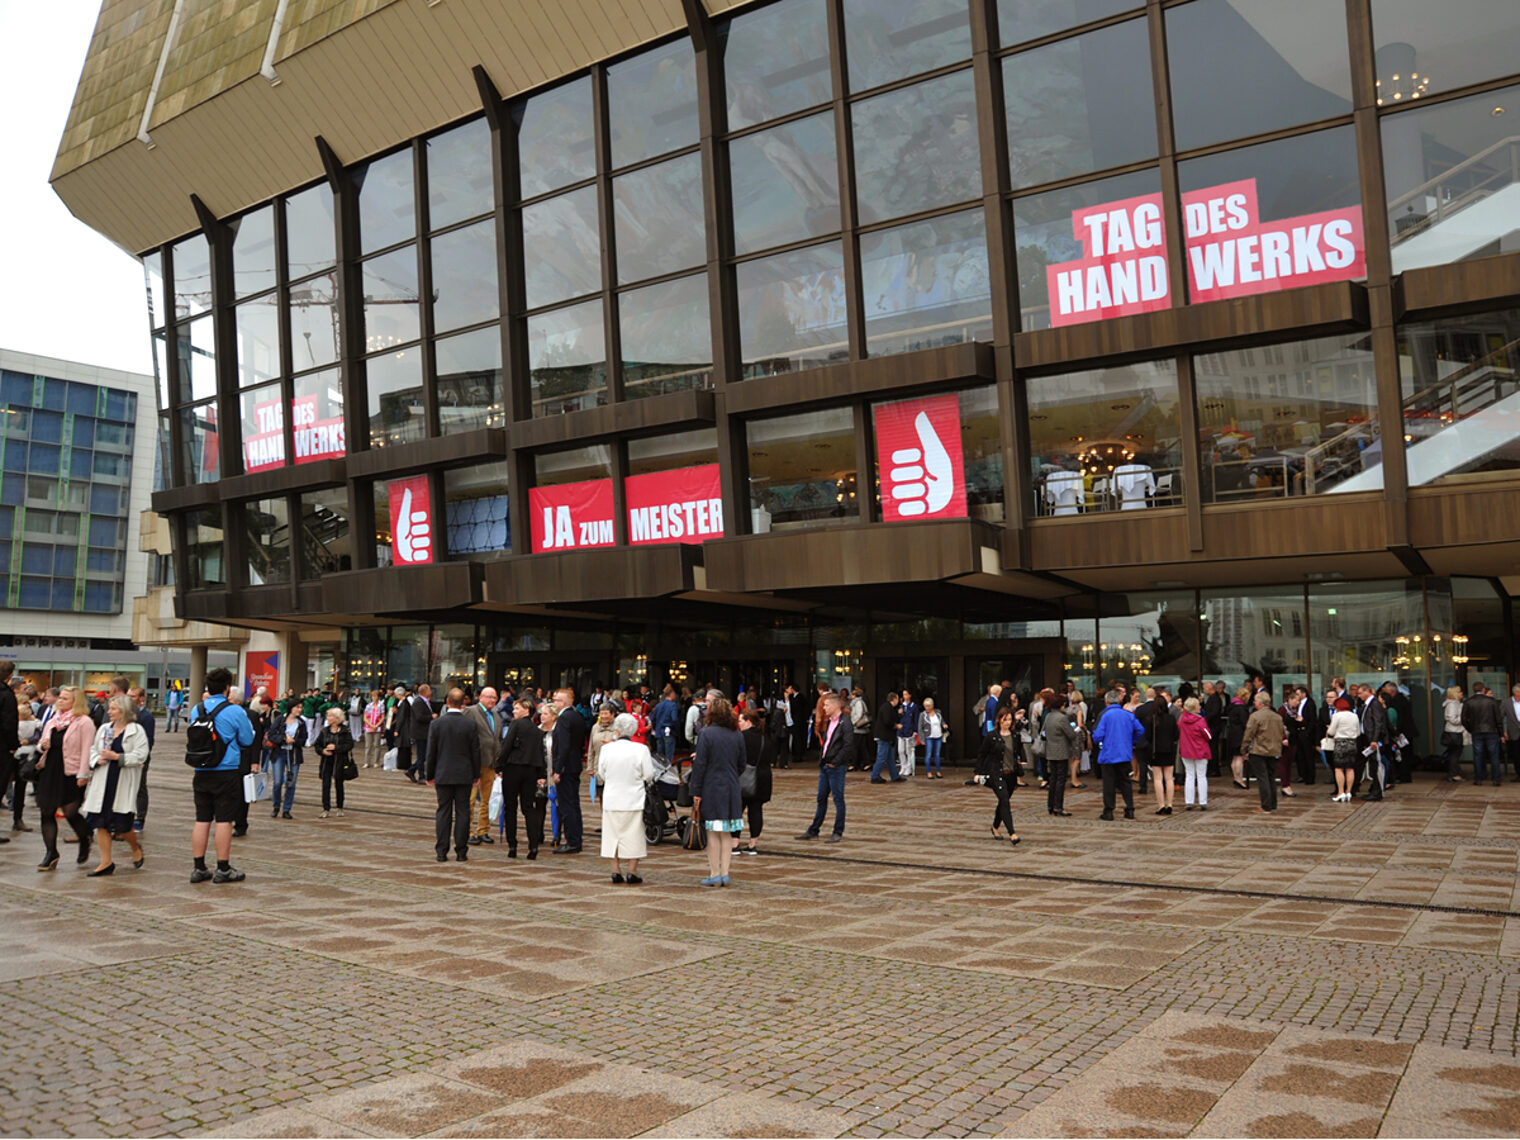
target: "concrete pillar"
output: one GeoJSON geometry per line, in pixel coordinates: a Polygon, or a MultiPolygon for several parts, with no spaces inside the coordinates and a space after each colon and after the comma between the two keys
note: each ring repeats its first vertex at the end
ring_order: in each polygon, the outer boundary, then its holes
{"type": "Polygon", "coordinates": [[[190,650],[190,673],[187,691],[187,707],[200,700],[204,691],[207,669],[208,651],[206,646],[192,646],[190,650]]]}

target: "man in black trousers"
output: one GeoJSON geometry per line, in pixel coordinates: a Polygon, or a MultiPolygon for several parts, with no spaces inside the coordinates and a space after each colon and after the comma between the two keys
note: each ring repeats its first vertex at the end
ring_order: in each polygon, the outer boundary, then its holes
{"type": "Polygon", "coordinates": [[[436,789],[435,846],[437,862],[446,862],[451,832],[458,862],[467,861],[470,823],[469,805],[471,790],[479,781],[481,770],[480,740],[476,726],[462,711],[464,696],[462,689],[454,688],[448,692],[444,714],[431,729],[425,767],[427,782],[436,789]]]}
{"type": "Polygon", "coordinates": [[[582,818],[579,789],[589,729],[584,719],[574,708],[575,693],[570,688],[561,688],[553,694],[558,713],[552,733],[552,779],[555,785],[562,843],[554,849],[553,854],[574,854],[582,851],[582,818]]]}

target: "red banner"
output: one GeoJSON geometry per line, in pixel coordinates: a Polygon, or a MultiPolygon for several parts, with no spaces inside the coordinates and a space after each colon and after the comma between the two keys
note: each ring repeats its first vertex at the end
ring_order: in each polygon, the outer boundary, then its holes
{"type": "Polygon", "coordinates": [[[261,688],[265,688],[271,696],[278,694],[278,667],[279,655],[278,651],[247,651],[244,657],[245,697],[250,698],[261,688]]]}
{"type": "Polygon", "coordinates": [[[405,479],[394,479],[388,482],[388,501],[392,536],[393,562],[399,565],[427,564],[434,561],[433,522],[428,478],[424,474],[405,479]]]}
{"type": "Polygon", "coordinates": [[[598,548],[614,546],[614,516],[612,479],[605,479],[532,488],[529,492],[529,501],[533,550],[540,551],[598,548]]]}
{"type": "Polygon", "coordinates": [[[1259,220],[1256,180],[1250,179],[1183,194],[1190,295],[1198,303],[1365,276],[1365,244],[1360,207],[1349,207],[1265,222],[1259,220]]]}
{"type": "Polygon", "coordinates": [[[295,461],[298,465],[343,456],[346,451],[344,422],[342,416],[318,421],[318,398],[314,396],[295,397],[291,403],[292,409],[295,461]]]}
{"type": "Polygon", "coordinates": [[[1050,324],[1055,327],[1162,309],[1171,304],[1160,193],[1077,209],[1072,213],[1073,235],[1083,245],[1083,259],[1046,266],[1050,324]]]}
{"type": "Polygon", "coordinates": [[[244,470],[249,473],[283,465],[285,461],[282,404],[279,399],[253,404],[254,423],[257,430],[244,438],[245,463],[244,470]]]}
{"type": "Polygon", "coordinates": [[[909,519],[965,517],[968,512],[960,429],[959,399],[955,394],[878,405],[874,410],[882,514],[885,522],[909,519]]]}
{"type": "Polygon", "coordinates": [[[724,533],[719,465],[709,465],[631,476],[625,480],[630,545],[669,543],[673,542],[699,544],[709,538],[721,538],[724,533]]]}

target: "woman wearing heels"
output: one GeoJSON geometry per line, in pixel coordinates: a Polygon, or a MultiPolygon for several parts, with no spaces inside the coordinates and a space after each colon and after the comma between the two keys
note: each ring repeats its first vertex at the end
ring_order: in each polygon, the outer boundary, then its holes
{"type": "Polygon", "coordinates": [[[56,816],[59,811],[79,838],[78,864],[86,864],[90,855],[90,833],[79,811],[89,774],[89,760],[94,727],[77,688],[65,687],[60,692],[40,742],[35,781],[35,802],[41,816],[41,832],[45,845],[45,855],[37,870],[50,871],[56,868],[60,859],[57,845],[58,825],[56,816]]]}
{"type": "Polygon", "coordinates": [[[1231,758],[1232,773],[1235,785],[1243,790],[1248,788],[1245,778],[1245,758],[1242,747],[1246,726],[1252,711],[1250,686],[1238,687],[1227,712],[1226,751],[1231,758]]]}
{"type": "Polygon", "coordinates": [[[91,877],[111,875],[115,868],[112,853],[112,838],[125,838],[131,850],[133,866],[140,869],[146,860],[134,827],[138,791],[142,780],[142,765],[148,756],[149,748],[145,732],[137,721],[137,709],[128,696],[117,694],[108,703],[108,721],[95,732],[88,763],[91,773],[83,805],[87,826],[95,830],[99,859],[98,866],[87,874],[91,877]]]}
{"type": "Polygon", "coordinates": [[[1042,727],[1045,740],[1045,768],[1047,775],[1047,808],[1050,816],[1067,817],[1072,814],[1064,808],[1064,796],[1072,760],[1080,757],[1080,735],[1075,716],[1068,707],[1067,696],[1050,692],[1042,727]]]}
{"type": "Polygon", "coordinates": [[[1005,707],[997,711],[995,729],[984,737],[979,755],[975,781],[992,789],[998,799],[990,832],[994,839],[1000,839],[999,825],[1006,826],[1011,844],[1016,845],[1020,842],[1012,820],[1010,796],[1016,778],[1014,766],[1018,739],[1014,729],[1014,715],[1012,709],[1005,707]]]}

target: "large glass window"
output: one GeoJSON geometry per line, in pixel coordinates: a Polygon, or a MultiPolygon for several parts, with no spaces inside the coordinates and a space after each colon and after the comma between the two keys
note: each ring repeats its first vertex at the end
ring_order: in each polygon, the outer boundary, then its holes
{"type": "Polygon", "coordinates": [[[1035,505],[1038,514],[1060,516],[1175,505],[1181,501],[1182,451],[1176,367],[1171,359],[1036,378],[1026,380],[1035,505]]]}
{"type": "Polygon", "coordinates": [[[245,472],[253,472],[283,465],[286,461],[282,385],[275,383],[256,388],[243,390],[239,395],[245,472]]]}
{"type": "Polygon", "coordinates": [[[983,211],[976,209],[860,236],[860,248],[868,355],[882,355],[992,338],[990,287],[983,211]]]}
{"type": "Polygon", "coordinates": [[[998,15],[1000,38],[1005,45],[1031,41],[1141,6],[1138,0],[998,0],[998,15]]]}
{"type": "Polygon", "coordinates": [[[543,487],[611,478],[613,473],[611,446],[607,445],[593,445],[586,447],[543,453],[535,457],[535,485],[543,487]]]}
{"type": "Polygon", "coordinates": [[[1437,484],[1461,478],[1475,479],[1520,469],[1520,308],[1399,325],[1398,339],[1408,477],[1410,486],[1437,484]]]}
{"type": "Polygon", "coordinates": [[[596,173],[590,78],[583,77],[531,97],[518,106],[518,148],[522,198],[527,199],[591,177],[596,173]]]}
{"type": "Polygon", "coordinates": [[[246,548],[248,584],[254,586],[290,582],[290,533],[287,501],[281,497],[246,503],[243,508],[247,539],[246,548]]]}
{"type": "Polygon", "coordinates": [[[618,177],[613,182],[618,282],[622,284],[659,276],[703,263],[707,257],[704,227],[695,221],[705,217],[700,156],[686,155],[618,177]]]}
{"type": "MultiPolygon", "coordinates": [[[[1227,699],[1233,699],[1235,691],[1256,677],[1266,681],[1276,704],[1285,684],[1311,684],[1306,656],[1305,600],[1302,586],[1292,587],[1256,587],[1250,590],[1200,591],[1199,619],[1204,655],[1204,678],[1224,682],[1227,699]]],[[[1313,686],[1317,704],[1324,686],[1313,686]]]]}
{"type": "Polygon", "coordinates": [[[292,359],[295,371],[336,363],[339,353],[339,325],[337,276],[330,272],[291,286],[289,296],[289,317],[292,359]]]}
{"type": "Polygon", "coordinates": [[[286,244],[289,275],[294,280],[331,267],[335,261],[335,235],[333,194],[327,185],[319,184],[286,198],[286,244]]]}
{"type": "Polygon", "coordinates": [[[179,413],[181,424],[181,436],[183,451],[183,471],[187,482],[197,484],[215,482],[220,478],[220,450],[216,406],[214,402],[182,409],[179,413]]]}
{"type": "Polygon", "coordinates": [[[1204,501],[1226,502],[1347,491],[1376,490],[1382,488],[1381,440],[1377,415],[1376,378],[1369,335],[1360,333],[1196,356],[1194,360],[1204,501]]]}
{"type": "Polygon", "coordinates": [[[1373,33],[1376,51],[1378,100],[1385,107],[1520,71],[1520,25],[1515,22],[1515,10],[1509,0],[1464,0],[1460,3],[1434,5],[1418,0],[1372,0],[1373,33]]]}
{"type": "Polygon", "coordinates": [[[156,250],[142,257],[148,303],[151,329],[157,329],[164,326],[168,318],[168,312],[165,306],[165,286],[162,254],[156,250]]]}
{"type": "Polygon", "coordinates": [[[477,119],[427,139],[426,150],[429,226],[436,230],[491,211],[494,206],[494,187],[490,130],[484,119],[477,119]]]}
{"type": "Polygon", "coordinates": [[[550,415],[604,405],[607,401],[607,363],[602,301],[596,300],[530,317],[527,323],[529,348],[530,394],[534,416],[550,415]]]}
{"type": "Polygon", "coordinates": [[[223,552],[222,507],[214,506],[187,513],[185,521],[189,570],[188,589],[195,589],[226,585],[223,552]]]}
{"type": "Polygon", "coordinates": [[[1417,107],[1381,118],[1388,224],[1390,229],[1394,272],[1520,250],[1520,130],[1515,121],[1520,114],[1520,85],[1426,107],[1417,107]]]}
{"type": "MultiPolygon", "coordinates": [[[[1367,684],[1377,688],[1391,679],[1404,687],[1425,688],[1428,665],[1425,643],[1425,612],[1422,584],[1418,579],[1406,582],[1371,582],[1312,586],[1309,595],[1312,672],[1309,681],[1313,695],[1320,699],[1326,686],[1336,677],[1344,678],[1348,684],[1367,684]]],[[[1263,622],[1263,631],[1274,628],[1271,622],[1263,622]]]]}
{"type": "Polygon", "coordinates": [[[417,339],[420,334],[418,269],[416,246],[408,246],[365,262],[361,266],[365,344],[365,352],[379,351],[417,339]]]}
{"type": "Polygon", "coordinates": [[[441,435],[504,425],[500,331],[495,325],[453,337],[436,340],[437,398],[441,435]]]}
{"type": "Polygon", "coordinates": [[[352,176],[359,196],[359,223],[361,252],[369,253],[415,237],[416,230],[412,151],[409,147],[390,155],[373,161],[357,169],[352,176]]]}
{"type": "Polygon", "coordinates": [[[497,319],[499,315],[495,221],[489,220],[436,236],[431,240],[433,319],[435,331],[440,332],[497,319]]]}
{"type": "Polygon", "coordinates": [[[1143,18],[1108,27],[1004,58],[1004,90],[1013,188],[1031,186],[1154,157],[1157,152],[1156,123],[1151,74],[1147,22],[1143,18]]]}
{"type": "Polygon", "coordinates": [[[1174,126],[1178,149],[1185,150],[1345,114],[1351,111],[1349,57],[1345,8],[1317,0],[1272,0],[1271,4],[1244,0],[1195,0],[1165,12],[1174,126]]]}
{"type": "Polygon", "coordinates": [[[428,435],[422,388],[421,350],[415,347],[374,357],[366,361],[369,434],[370,448],[390,446],[422,439],[428,435]]]}
{"type": "Polygon", "coordinates": [[[206,315],[179,327],[177,335],[181,383],[180,399],[200,400],[213,397],[217,391],[216,350],[213,317],[206,315]]]}
{"type": "Polygon", "coordinates": [[[508,464],[501,462],[447,470],[444,475],[447,552],[451,557],[484,554],[506,554],[511,552],[508,489],[508,464]]]}
{"type": "Polygon", "coordinates": [[[963,390],[959,395],[961,419],[961,437],[969,513],[970,517],[1000,524],[1005,516],[1004,471],[997,389],[992,386],[963,390]]]}
{"type": "Polygon", "coordinates": [[[837,231],[840,227],[837,154],[832,114],[824,113],[736,139],[729,144],[735,251],[741,254],[837,231]]]}
{"type": "Polygon", "coordinates": [[[239,388],[280,376],[279,325],[278,295],[270,295],[238,305],[235,312],[239,388]]]}
{"type": "Polygon", "coordinates": [[[1000,426],[996,389],[990,386],[929,398],[920,397],[876,404],[871,408],[872,423],[878,435],[873,456],[873,485],[878,489],[874,517],[969,517],[1000,523],[1004,516],[1003,469],[1000,426]],[[880,434],[888,422],[898,425],[913,424],[919,440],[923,439],[921,425],[927,421],[931,435],[938,440],[943,466],[938,487],[950,487],[952,492],[936,502],[932,489],[925,504],[923,470],[914,459],[912,468],[900,466],[894,450],[890,471],[885,470],[881,461],[885,447],[880,434]],[[954,490],[964,485],[966,508],[961,511],[954,490]],[[948,412],[934,404],[952,398],[957,406],[948,412]],[[903,499],[915,500],[915,507],[904,508],[903,499]]]}
{"type": "Polygon", "coordinates": [[[300,498],[301,520],[301,576],[308,579],[353,569],[352,542],[347,492],[345,488],[339,487],[304,493],[300,498]]]}
{"type": "Polygon", "coordinates": [[[212,303],[210,248],[203,234],[196,233],[174,244],[171,249],[174,285],[174,313],[177,320],[209,311],[212,303]]]}
{"type": "Polygon", "coordinates": [[[1104,594],[1101,598],[1099,657],[1105,681],[1168,688],[1175,699],[1181,685],[1200,681],[1200,627],[1193,590],[1172,592],[1147,592],[1104,594]]]}
{"type": "Polygon", "coordinates": [[[274,212],[272,204],[250,212],[228,223],[233,231],[233,279],[235,296],[240,298],[272,289],[276,283],[274,227],[274,212]]]}
{"type": "Polygon", "coordinates": [[[704,428],[693,431],[669,433],[653,437],[630,440],[628,444],[628,475],[633,476],[716,463],[718,459],[716,429],[704,428]]]}
{"type": "Polygon", "coordinates": [[[836,242],[739,264],[736,269],[741,330],[740,345],[746,379],[849,359],[842,249],[836,242]]]}
{"type": "Polygon", "coordinates": [[[599,291],[602,286],[600,228],[596,188],[587,187],[525,208],[522,217],[527,307],[536,308],[562,300],[599,291]]]}
{"type": "Polygon", "coordinates": [[[339,370],[328,369],[296,377],[293,385],[292,422],[294,445],[294,461],[299,464],[340,457],[347,452],[344,413],[344,399],[339,370]]]}
{"type": "Polygon", "coordinates": [[[882,3],[878,0],[844,0],[844,19],[850,89],[857,92],[969,58],[971,51],[968,5],[962,0],[922,0],[909,4],[882,3]]]}
{"type": "MultiPolygon", "coordinates": [[[[393,563],[393,551],[394,537],[392,531],[389,502],[389,485],[387,481],[376,480],[370,484],[369,492],[373,505],[373,514],[375,527],[374,548],[375,567],[380,568],[390,567],[393,563]]],[[[388,676],[398,677],[408,675],[392,673],[388,676]]]]}
{"type": "Polygon", "coordinates": [[[618,168],[697,143],[698,135],[695,64],[690,39],[683,37],[607,68],[607,87],[612,167],[618,168]]]}
{"type": "Polygon", "coordinates": [[[750,422],[746,425],[749,480],[748,495],[753,533],[807,526],[840,524],[859,521],[857,465],[853,411],[849,408],[838,408],[750,422]]]}
{"type": "Polygon", "coordinates": [[[861,223],[880,221],[982,196],[973,74],[969,69],[852,104],[853,142],[857,168],[856,197],[861,223]]]}
{"type": "Polygon", "coordinates": [[[825,0],[783,0],[732,18],[721,30],[726,42],[723,54],[730,130],[765,121],[833,99],[825,0]]]}
{"type": "Polygon", "coordinates": [[[625,398],[635,398],[694,388],[712,387],[711,331],[707,275],[700,274],[625,292],[618,297],[625,398]]]}

